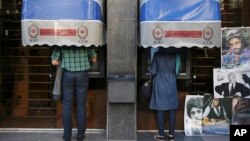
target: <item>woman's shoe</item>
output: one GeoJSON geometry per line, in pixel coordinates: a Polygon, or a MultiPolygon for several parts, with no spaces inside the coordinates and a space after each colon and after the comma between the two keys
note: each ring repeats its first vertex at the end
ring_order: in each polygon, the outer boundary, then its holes
{"type": "Polygon", "coordinates": [[[168,135],[167,139],[169,140],[167,141],[174,141],[174,136],[172,135],[168,135]]]}
{"type": "Polygon", "coordinates": [[[167,140],[166,136],[156,135],[154,135],[154,139],[156,139],[158,141],[166,141],[167,140]]]}

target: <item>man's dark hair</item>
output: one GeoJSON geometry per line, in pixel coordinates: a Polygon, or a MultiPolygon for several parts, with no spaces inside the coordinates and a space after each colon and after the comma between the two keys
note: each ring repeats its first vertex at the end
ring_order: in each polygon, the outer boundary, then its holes
{"type": "Polygon", "coordinates": [[[231,30],[227,33],[226,37],[227,43],[233,38],[237,38],[240,39],[243,43],[243,32],[242,31],[238,29],[233,29],[235,30],[231,30]]]}
{"type": "Polygon", "coordinates": [[[187,103],[187,113],[190,118],[191,118],[190,112],[193,107],[198,108],[204,109],[203,108],[203,98],[190,98],[188,102],[187,103]]]}

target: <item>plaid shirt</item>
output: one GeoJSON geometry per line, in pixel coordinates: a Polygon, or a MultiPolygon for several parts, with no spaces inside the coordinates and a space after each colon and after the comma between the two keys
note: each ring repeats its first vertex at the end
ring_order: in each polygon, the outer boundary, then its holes
{"type": "Polygon", "coordinates": [[[52,60],[59,60],[61,61],[62,69],[69,71],[75,72],[78,71],[83,71],[88,70],[92,67],[91,66],[89,59],[96,56],[97,55],[94,49],[83,47],[55,47],[53,50],[51,57],[52,60]]]}

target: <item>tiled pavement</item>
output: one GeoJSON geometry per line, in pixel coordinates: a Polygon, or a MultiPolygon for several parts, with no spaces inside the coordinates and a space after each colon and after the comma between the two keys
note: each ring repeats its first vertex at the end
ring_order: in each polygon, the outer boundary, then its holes
{"type": "MultiPolygon", "coordinates": [[[[0,129],[0,141],[62,141],[62,134],[63,130],[61,129],[43,129],[45,130],[39,129],[24,129],[26,130],[20,129],[10,129],[12,130],[6,129],[0,129]]],[[[185,136],[184,132],[182,131],[176,131],[175,136],[175,141],[229,141],[229,136],[185,136]]],[[[106,138],[106,134],[105,130],[99,129],[90,129],[86,131],[86,136],[84,140],[85,141],[108,141],[106,138]]],[[[153,137],[156,133],[156,131],[138,131],[137,136],[137,141],[154,141],[153,137]]],[[[76,130],[73,130],[73,134],[72,141],[76,141],[76,130]]]]}

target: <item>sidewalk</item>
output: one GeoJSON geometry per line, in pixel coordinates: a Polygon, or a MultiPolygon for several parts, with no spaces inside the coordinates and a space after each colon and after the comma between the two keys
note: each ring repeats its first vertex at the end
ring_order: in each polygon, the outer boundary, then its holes
{"type": "MultiPolygon", "coordinates": [[[[48,130],[50,129],[43,130],[39,129],[21,130],[19,129],[15,130],[11,129],[11,131],[7,130],[3,129],[5,130],[0,130],[0,141],[63,141],[62,138],[63,129],[54,129],[48,130]]],[[[184,132],[180,131],[177,131],[175,135],[175,141],[229,141],[229,136],[195,136],[189,137],[191,136],[185,136],[184,132]]],[[[99,129],[93,130],[89,129],[91,130],[87,130],[86,135],[84,141],[108,141],[106,138],[106,134],[105,130],[99,129]]],[[[156,133],[156,131],[138,131],[137,136],[137,141],[156,141],[152,138],[156,133]]],[[[76,141],[76,130],[73,130],[73,132],[72,141],[76,141]]]]}

